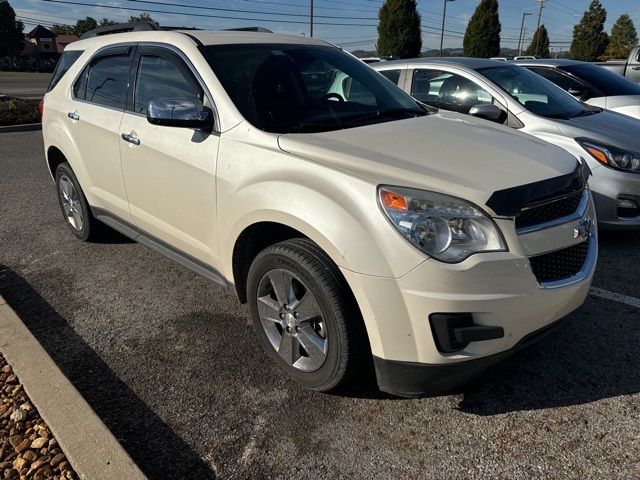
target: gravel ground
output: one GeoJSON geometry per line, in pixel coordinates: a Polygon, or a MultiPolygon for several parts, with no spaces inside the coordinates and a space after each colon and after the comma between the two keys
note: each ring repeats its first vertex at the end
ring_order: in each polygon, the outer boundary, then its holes
{"type": "Polygon", "coordinates": [[[24,480],[29,479],[39,480],[52,478],[57,479],[77,479],[76,475],[49,429],[29,400],[11,366],[0,355],[0,478],[11,480],[16,479],[24,480]]]}
{"type": "MultiPolygon", "coordinates": [[[[144,247],[116,236],[103,244],[83,244],[74,239],[64,226],[44,164],[40,134],[36,133],[3,134],[0,147],[0,292],[147,475],[153,478],[349,478],[488,479],[492,478],[603,479],[640,478],[640,365],[638,361],[639,311],[635,308],[593,296],[554,333],[539,344],[509,359],[455,395],[413,400],[388,398],[367,383],[333,395],[311,393],[282,378],[261,352],[252,331],[247,312],[231,294],[144,247]]],[[[601,235],[601,257],[595,286],[640,298],[640,232],[601,235]]]]}

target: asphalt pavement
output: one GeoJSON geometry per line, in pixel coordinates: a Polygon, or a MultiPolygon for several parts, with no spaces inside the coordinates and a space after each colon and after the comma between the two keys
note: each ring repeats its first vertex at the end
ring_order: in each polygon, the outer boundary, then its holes
{"type": "MultiPolygon", "coordinates": [[[[628,304],[593,296],[550,337],[501,364],[455,395],[409,400],[387,397],[366,383],[333,395],[306,391],[282,377],[261,352],[250,323],[247,309],[238,304],[233,294],[144,247],[116,235],[102,243],[80,243],[68,232],[58,207],[53,184],[45,166],[40,132],[1,134],[0,139],[0,292],[133,458],[150,478],[297,478],[334,478],[487,479],[491,478],[600,479],[640,478],[640,369],[638,339],[640,332],[640,310],[628,304]]],[[[600,235],[601,255],[594,286],[640,299],[640,233],[623,232],[600,235]]]]}
{"type": "Polygon", "coordinates": [[[0,95],[16,98],[33,99],[40,99],[44,96],[50,81],[51,73],[23,72],[3,72],[0,72],[0,95]]]}

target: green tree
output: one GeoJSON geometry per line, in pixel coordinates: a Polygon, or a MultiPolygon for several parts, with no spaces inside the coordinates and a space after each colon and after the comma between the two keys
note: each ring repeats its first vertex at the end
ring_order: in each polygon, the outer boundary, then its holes
{"type": "Polygon", "coordinates": [[[22,51],[24,38],[23,33],[24,24],[15,18],[15,12],[7,0],[0,0],[0,58],[7,56],[13,56],[17,55],[22,51]]]}
{"type": "Polygon", "coordinates": [[[593,0],[579,23],[575,25],[573,33],[573,39],[570,50],[573,57],[578,60],[587,61],[595,61],[605,53],[609,41],[607,33],[604,30],[604,25],[606,21],[607,15],[606,11],[599,0],[593,0]]]}
{"type": "Polygon", "coordinates": [[[613,26],[611,32],[610,40],[605,55],[605,60],[616,58],[627,58],[632,50],[638,43],[638,37],[636,29],[632,20],[627,14],[621,15],[613,26]]]}
{"type": "Polygon", "coordinates": [[[421,17],[417,10],[417,0],[386,0],[380,9],[379,16],[377,50],[381,56],[395,56],[403,59],[419,57],[422,45],[421,30],[421,17]]]}
{"type": "Polygon", "coordinates": [[[145,21],[150,22],[157,23],[151,16],[149,13],[144,12],[137,16],[130,16],[129,21],[130,22],[141,22],[145,21]]]}
{"type": "Polygon", "coordinates": [[[499,18],[498,5],[498,0],[481,0],[467,26],[463,42],[464,56],[473,57],[487,58],[500,55],[500,40],[501,26],[499,18]]]}
{"type": "Polygon", "coordinates": [[[74,32],[74,27],[69,25],[59,24],[54,24],[50,29],[56,36],[61,35],[66,35],[73,34],[74,32]]]}
{"type": "Polygon", "coordinates": [[[103,18],[98,22],[98,26],[101,27],[115,25],[119,22],[117,22],[107,18],[103,18]]]}
{"type": "Polygon", "coordinates": [[[72,33],[79,37],[83,35],[84,33],[97,27],[97,22],[94,18],[90,17],[86,17],[85,19],[78,20],[75,25],[72,33]]]}
{"type": "Polygon", "coordinates": [[[531,43],[525,52],[526,55],[531,55],[540,56],[544,58],[548,58],[550,54],[549,50],[550,42],[548,32],[545,26],[541,25],[539,29],[535,33],[531,42],[531,43]]]}

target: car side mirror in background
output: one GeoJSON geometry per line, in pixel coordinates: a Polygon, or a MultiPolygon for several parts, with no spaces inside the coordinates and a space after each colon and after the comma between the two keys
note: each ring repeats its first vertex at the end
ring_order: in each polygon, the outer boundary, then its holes
{"type": "Polygon", "coordinates": [[[207,109],[201,110],[194,101],[185,99],[160,99],[150,101],[147,111],[147,119],[151,124],[174,127],[185,128],[195,128],[205,130],[211,130],[213,127],[213,116],[211,111],[207,109]]]}
{"type": "Polygon", "coordinates": [[[577,98],[581,100],[585,100],[589,99],[590,95],[589,89],[585,88],[570,88],[566,91],[572,95],[577,98]]]}
{"type": "Polygon", "coordinates": [[[469,112],[469,115],[480,118],[495,122],[502,123],[506,120],[507,116],[506,112],[501,109],[493,104],[481,104],[472,107],[469,112]]]}

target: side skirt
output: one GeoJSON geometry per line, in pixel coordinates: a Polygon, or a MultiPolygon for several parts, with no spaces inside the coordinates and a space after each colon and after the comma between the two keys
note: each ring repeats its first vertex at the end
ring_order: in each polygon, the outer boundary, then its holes
{"type": "Polygon", "coordinates": [[[229,289],[229,284],[224,278],[221,273],[208,265],[189,255],[146,233],[137,227],[123,220],[100,208],[91,207],[91,211],[95,218],[117,231],[137,242],[145,245],[171,259],[189,269],[229,289]]]}

